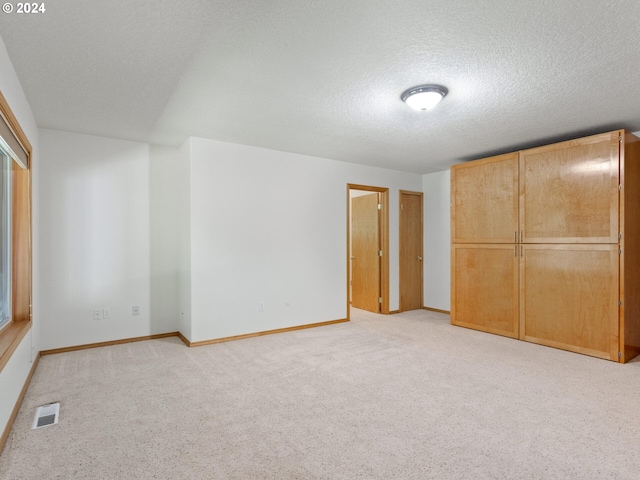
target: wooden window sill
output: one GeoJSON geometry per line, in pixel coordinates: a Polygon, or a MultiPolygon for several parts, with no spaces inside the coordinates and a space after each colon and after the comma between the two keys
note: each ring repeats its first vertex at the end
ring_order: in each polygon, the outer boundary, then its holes
{"type": "Polygon", "coordinates": [[[0,332],[0,371],[1,373],[14,352],[32,325],[32,321],[21,321],[17,322],[14,322],[0,332]]]}

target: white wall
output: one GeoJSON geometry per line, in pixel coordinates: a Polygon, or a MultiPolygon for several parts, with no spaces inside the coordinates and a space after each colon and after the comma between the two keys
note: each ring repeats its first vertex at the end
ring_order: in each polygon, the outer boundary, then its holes
{"type": "Polygon", "coordinates": [[[150,332],[155,333],[165,333],[179,330],[178,297],[178,255],[179,187],[176,178],[179,172],[178,149],[151,145],[150,150],[149,176],[150,200],[150,332]]]}
{"type": "Polygon", "coordinates": [[[154,325],[150,313],[150,217],[150,150],[148,144],[42,129],[40,135],[42,153],[41,174],[47,180],[40,185],[41,279],[41,306],[42,350],[162,333],[168,322],[164,318],[159,326],[154,325]],[[108,307],[111,311],[111,319],[93,320],[93,310],[108,307]],[[133,305],[140,306],[140,316],[132,316],[133,305]]]}
{"type": "Polygon", "coordinates": [[[424,210],[424,306],[449,311],[450,309],[450,175],[450,170],[423,175],[424,210]]]}
{"type": "Polygon", "coordinates": [[[39,145],[38,130],[32,112],[7,53],[3,42],[0,37],[0,90],[8,103],[12,111],[33,147],[31,162],[33,194],[32,216],[33,230],[33,270],[32,327],[15,351],[8,363],[0,373],[0,436],[4,430],[31,368],[33,359],[39,350],[40,310],[39,285],[40,281],[39,270],[39,253],[37,247],[39,236],[39,230],[37,224],[40,212],[37,203],[37,193],[39,182],[39,145]]]}
{"type": "Polygon", "coordinates": [[[32,343],[33,327],[25,336],[25,337],[14,352],[0,374],[0,437],[4,432],[14,407],[17,403],[18,397],[25,383],[33,362],[32,351],[32,343]]]}
{"type": "Polygon", "coordinates": [[[398,189],[421,191],[423,176],[259,148],[194,138],[191,142],[191,254],[192,342],[344,318],[347,314],[346,270],[347,182],[390,188],[390,309],[397,309],[399,301],[398,242],[398,189]],[[265,301],[265,311],[259,312],[259,301],[265,301]]]}
{"type": "Polygon", "coordinates": [[[188,340],[193,340],[191,309],[192,298],[191,293],[191,178],[191,140],[187,139],[180,148],[178,157],[179,163],[178,173],[176,177],[177,188],[179,193],[177,201],[178,209],[178,220],[176,227],[178,234],[178,300],[179,330],[188,340]]]}

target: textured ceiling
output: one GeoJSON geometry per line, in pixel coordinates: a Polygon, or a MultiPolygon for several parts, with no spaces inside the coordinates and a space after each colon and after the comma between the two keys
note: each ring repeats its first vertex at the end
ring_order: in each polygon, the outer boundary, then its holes
{"type": "Polygon", "coordinates": [[[420,173],[442,170],[459,161],[616,128],[640,130],[640,51],[639,34],[640,4],[637,0],[601,1],[538,0],[534,2],[507,0],[401,0],[247,1],[113,0],[100,2],[81,0],[50,0],[45,14],[0,14],[0,33],[40,127],[177,146],[190,135],[420,173]],[[404,90],[423,83],[441,83],[450,93],[432,112],[414,112],[399,100],[404,90]]]}

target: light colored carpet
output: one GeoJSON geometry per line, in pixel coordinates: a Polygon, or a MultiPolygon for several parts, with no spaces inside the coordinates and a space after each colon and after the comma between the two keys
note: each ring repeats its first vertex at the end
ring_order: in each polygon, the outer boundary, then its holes
{"type": "Polygon", "coordinates": [[[640,471],[640,361],[624,365],[451,326],[447,315],[418,310],[391,316],[378,316],[355,310],[349,323],[188,349],[176,337],[42,357],[0,461],[0,478],[8,480],[31,479],[304,479],[639,479],[640,471]],[[60,424],[38,430],[29,430],[37,405],[61,401],[60,424]]]}

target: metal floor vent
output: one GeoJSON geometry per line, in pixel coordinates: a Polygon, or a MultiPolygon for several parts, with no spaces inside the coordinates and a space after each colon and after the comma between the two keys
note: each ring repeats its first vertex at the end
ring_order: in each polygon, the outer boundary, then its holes
{"type": "Polygon", "coordinates": [[[32,429],[36,429],[55,424],[59,423],[58,422],[60,408],[60,404],[61,403],[57,402],[46,405],[41,406],[37,408],[33,424],[32,429]]]}

